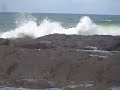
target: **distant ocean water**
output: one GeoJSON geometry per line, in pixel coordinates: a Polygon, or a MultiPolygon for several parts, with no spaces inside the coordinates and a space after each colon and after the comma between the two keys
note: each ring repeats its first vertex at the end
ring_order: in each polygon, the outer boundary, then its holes
{"type": "Polygon", "coordinates": [[[50,34],[54,34],[55,33],[73,35],[71,34],[82,35],[112,35],[117,36],[115,35],[120,35],[120,15],[92,15],[86,14],[88,15],[82,14],[57,14],[39,13],[31,13],[33,14],[27,13],[2,13],[1,11],[0,16],[0,38],[21,38],[27,35],[28,36],[35,38],[50,34]]]}

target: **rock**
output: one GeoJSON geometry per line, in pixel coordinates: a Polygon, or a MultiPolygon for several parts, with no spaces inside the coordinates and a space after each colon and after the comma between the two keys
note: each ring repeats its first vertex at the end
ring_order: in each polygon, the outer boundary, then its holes
{"type": "Polygon", "coordinates": [[[88,82],[91,81],[94,86],[95,87],[89,87],[88,89],[92,88],[90,89],[96,90],[101,89],[102,86],[106,88],[112,86],[116,85],[120,86],[120,59],[120,44],[119,46],[120,41],[120,37],[118,36],[97,36],[99,35],[91,36],[69,35],[65,35],[53,34],[55,35],[50,35],[42,37],[35,39],[29,39],[25,40],[21,39],[17,40],[9,40],[9,44],[0,44],[0,80],[2,85],[18,87],[35,88],[41,88],[62,87],[66,87],[70,85],[76,85],[80,86],[75,88],[77,89],[83,88],[83,90],[87,90],[85,86],[87,81],[88,86],[89,85],[92,85],[88,82]],[[37,80],[37,82],[29,82],[24,80],[33,80],[33,81],[37,80]]]}
{"type": "Polygon", "coordinates": [[[9,40],[0,38],[0,45],[9,45],[10,41],[9,43],[9,40]]]}
{"type": "Polygon", "coordinates": [[[65,35],[53,34],[55,35],[50,35],[41,37],[36,39],[26,40],[28,41],[24,40],[26,41],[23,40],[20,42],[15,43],[15,45],[20,47],[21,45],[21,47],[37,49],[39,48],[43,49],[41,48],[45,49],[49,48],[56,49],[63,49],[65,48],[72,49],[70,48],[75,49],[83,49],[87,47],[97,47],[98,49],[112,51],[119,51],[120,49],[120,40],[119,36],[103,36],[105,35],[101,36],[97,35],[89,36],[71,35],[65,35]]]}

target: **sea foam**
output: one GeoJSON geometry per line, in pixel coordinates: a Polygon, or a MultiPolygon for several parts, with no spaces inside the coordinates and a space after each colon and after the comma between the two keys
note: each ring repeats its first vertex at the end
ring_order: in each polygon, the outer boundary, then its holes
{"type": "Polygon", "coordinates": [[[101,26],[97,25],[87,16],[85,16],[81,18],[79,23],[74,27],[68,28],[63,27],[59,22],[53,22],[48,19],[44,19],[43,21],[39,23],[39,26],[38,24],[35,17],[34,17],[30,15],[29,14],[27,18],[23,15],[17,19],[16,18],[16,22],[17,28],[16,28],[12,30],[6,31],[8,32],[3,32],[0,34],[0,38],[22,38],[26,36],[33,37],[31,38],[36,38],[47,35],[52,34],[56,34],[54,33],[60,34],[64,34],[71,35],[75,34],[76,35],[115,35],[113,36],[117,35],[120,35],[120,27],[113,26],[109,27],[101,26]]]}

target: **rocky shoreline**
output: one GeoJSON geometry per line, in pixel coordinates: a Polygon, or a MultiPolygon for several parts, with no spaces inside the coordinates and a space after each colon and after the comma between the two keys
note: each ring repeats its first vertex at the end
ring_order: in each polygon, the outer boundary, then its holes
{"type": "Polygon", "coordinates": [[[31,88],[38,88],[42,89],[49,88],[61,88],[64,90],[108,90],[109,87],[116,86],[120,86],[120,36],[102,36],[98,35],[88,36],[72,35],[68,35],[52,34],[54,35],[49,35],[35,39],[32,39],[28,37],[21,39],[0,39],[0,86],[16,87],[31,88]]]}

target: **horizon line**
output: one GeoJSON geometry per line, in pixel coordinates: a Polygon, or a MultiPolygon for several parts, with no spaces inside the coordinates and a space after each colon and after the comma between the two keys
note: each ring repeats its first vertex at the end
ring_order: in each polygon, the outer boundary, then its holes
{"type": "Polygon", "coordinates": [[[0,10],[0,13],[27,13],[38,14],[67,14],[80,15],[110,15],[117,16],[118,15],[119,17],[120,14],[103,14],[91,13],[85,13],[87,14],[83,13],[66,13],[58,12],[60,13],[56,12],[33,12],[25,11],[27,12],[18,11],[20,12],[14,11],[9,12],[11,11],[4,11],[6,12],[2,11],[2,12],[0,10]]]}

